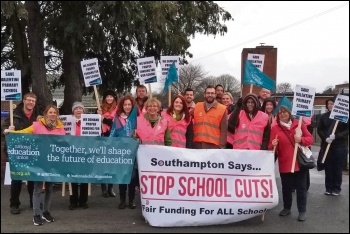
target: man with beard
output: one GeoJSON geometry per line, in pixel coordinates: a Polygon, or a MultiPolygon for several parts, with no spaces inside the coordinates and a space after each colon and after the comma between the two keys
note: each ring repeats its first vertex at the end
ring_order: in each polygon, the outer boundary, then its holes
{"type": "Polygon", "coordinates": [[[147,111],[144,109],[144,105],[145,103],[148,99],[147,92],[147,88],[143,85],[138,85],[136,89],[136,97],[135,99],[138,106],[139,112],[140,113],[144,113],[147,111]]]}
{"type": "Polygon", "coordinates": [[[215,86],[216,98],[217,101],[222,104],[222,98],[224,91],[224,87],[220,84],[219,84],[215,86]]]}
{"type": "Polygon", "coordinates": [[[227,113],[226,106],[221,104],[216,100],[216,96],[215,87],[210,84],[205,90],[205,101],[197,103],[194,110],[194,148],[199,149],[219,149],[217,148],[226,149],[227,127],[228,129],[227,120],[227,113]]]}
{"type": "MultiPolygon", "coordinates": [[[[36,105],[37,97],[34,93],[26,93],[23,98],[23,102],[16,107],[13,112],[13,124],[16,130],[21,130],[31,126],[36,119],[39,114],[38,109],[36,105]]],[[[21,192],[22,186],[22,180],[12,180],[11,183],[10,211],[13,214],[20,214],[20,208],[19,210],[20,202],[19,197],[21,192]]],[[[30,200],[30,206],[32,209],[33,205],[32,199],[33,197],[34,185],[33,181],[27,181],[27,187],[28,191],[30,200]]],[[[10,118],[6,118],[3,124],[3,130],[9,128],[10,124],[10,118]]],[[[7,154],[6,145],[5,148],[5,154],[7,154]]]]}
{"type": "Polygon", "coordinates": [[[194,100],[194,90],[190,88],[187,88],[184,92],[184,99],[185,97],[187,107],[191,115],[193,115],[193,111],[195,107],[195,104],[193,100],[194,100]]]}

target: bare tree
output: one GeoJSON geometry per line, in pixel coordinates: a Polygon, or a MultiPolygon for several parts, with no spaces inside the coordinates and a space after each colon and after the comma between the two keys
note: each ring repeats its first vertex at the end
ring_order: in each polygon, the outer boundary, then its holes
{"type": "Polygon", "coordinates": [[[332,88],[334,87],[330,85],[326,87],[322,93],[325,94],[334,94],[335,92],[335,88],[332,88]]]}
{"type": "Polygon", "coordinates": [[[227,92],[231,93],[234,96],[240,95],[241,90],[241,86],[240,81],[239,81],[233,76],[229,74],[224,74],[214,79],[216,84],[220,84],[224,87],[224,91],[227,92]]]}
{"type": "Polygon", "coordinates": [[[196,65],[188,64],[190,65],[184,65],[180,67],[179,82],[174,84],[173,85],[172,87],[175,92],[176,89],[176,93],[178,91],[182,93],[183,93],[186,88],[190,88],[195,89],[196,87],[200,82],[206,75],[207,73],[200,64],[196,65]]]}
{"type": "Polygon", "coordinates": [[[293,92],[292,85],[290,83],[286,82],[282,83],[281,83],[277,85],[276,93],[284,93],[293,92]]]}

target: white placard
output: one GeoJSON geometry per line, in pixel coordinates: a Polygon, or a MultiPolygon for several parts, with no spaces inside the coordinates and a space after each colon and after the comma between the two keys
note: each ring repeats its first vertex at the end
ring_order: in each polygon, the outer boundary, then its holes
{"type": "Polygon", "coordinates": [[[247,56],[247,60],[251,62],[254,65],[262,72],[263,72],[264,65],[264,61],[265,55],[263,54],[248,54],[247,56]]]}
{"type": "Polygon", "coordinates": [[[21,79],[21,70],[2,70],[1,73],[1,101],[9,101],[11,100],[20,101],[22,100],[21,79]]]}
{"type": "Polygon", "coordinates": [[[81,136],[100,136],[101,132],[101,115],[97,114],[82,114],[81,117],[81,136]]]}
{"type": "Polygon", "coordinates": [[[138,72],[140,83],[141,84],[155,83],[157,82],[156,65],[154,57],[145,57],[147,58],[143,58],[137,59],[138,72]]]}
{"type": "Polygon", "coordinates": [[[160,62],[161,64],[161,76],[159,80],[159,82],[163,82],[164,83],[170,67],[173,62],[175,62],[175,64],[178,76],[179,78],[179,56],[161,56],[160,62]]]}
{"type": "Polygon", "coordinates": [[[261,215],[278,204],[279,198],[275,176],[273,151],[219,149],[201,150],[152,145],[140,145],[137,156],[140,181],[140,193],[142,214],[150,225],[159,227],[190,226],[199,226],[223,224],[237,222],[261,215]]]}
{"type": "Polygon", "coordinates": [[[315,88],[309,87],[308,86],[296,85],[294,94],[292,111],[292,115],[298,116],[311,117],[312,112],[314,103],[315,93],[315,88]]]}
{"type": "Polygon", "coordinates": [[[99,69],[98,62],[97,58],[93,58],[95,59],[92,59],[81,61],[81,65],[82,71],[84,78],[85,86],[88,87],[102,84],[102,80],[99,69]]]}
{"type": "Polygon", "coordinates": [[[334,105],[329,118],[332,119],[338,120],[342,122],[347,123],[349,118],[349,96],[338,94],[335,101],[334,105]]]}
{"type": "Polygon", "coordinates": [[[11,185],[11,180],[12,182],[10,174],[10,169],[9,162],[6,162],[5,172],[4,185],[11,185]]]}
{"type": "Polygon", "coordinates": [[[76,123],[76,118],[74,116],[70,115],[60,115],[59,117],[63,124],[64,124],[64,128],[66,132],[66,135],[73,135],[74,137],[75,133],[76,123]]]}

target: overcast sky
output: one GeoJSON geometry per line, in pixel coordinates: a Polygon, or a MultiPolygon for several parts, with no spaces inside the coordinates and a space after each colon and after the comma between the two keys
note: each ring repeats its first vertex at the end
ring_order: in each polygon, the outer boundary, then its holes
{"type": "Polygon", "coordinates": [[[255,2],[227,1],[217,3],[226,10],[230,12],[234,20],[226,23],[229,32],[223,36],[212,36],[196,35],[195,39],[191,39],[191,46],[188,50],[195,56],[188,61],[193,64],[201,64],[209,75],[218,76],[222,74],[229,74],[240,80],[241,74],[241,55],[243,48],[254,48],[262,43],[273,46],[278,49],[277,54],[277,83],[288,82],[292,84],[293,88],[297,84],[310,86],[316,88],[316,92],[321,92],[328,86],[343,83],[349,79],[349,2],[339,1],[296,2],[292,1],[288,2],[255,2]]]}

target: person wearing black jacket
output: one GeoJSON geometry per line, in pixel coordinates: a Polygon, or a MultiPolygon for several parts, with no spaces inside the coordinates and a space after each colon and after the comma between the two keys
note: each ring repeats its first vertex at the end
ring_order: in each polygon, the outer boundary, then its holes
{"type": "Polygon", "coordinates": [[[331,134],[333,129],[335,125],[336,120],[329,118],[334,104],[335,99],[327,99],[326,104],[327,112],[321,115],[317,128],[317,132],[321,139],[321,148],[325,149],[329,143],[330,147],[324,163],[325,169],[325,189],[326,187],[325,195],[330,195],[337,196],[341,193],[342,177],[342,169],[347,153],[347,144],[346,139],[349,134],[349,123],[344,123],[339,121],[336,130],[334,134],[331,134]]]}
{"type": "MultiPolygon", "coordinates": [[[[15,128],[15,130],[21,130],[26,128],[32,125],[32,124],[36,119],[39,114],[39,111],[36,105],[37,97],[34,93],[28,93],[24,95],[22,103],[21,103],[14,109],[13,114],[13,125],[15,128]]],[[[22,180],[11,180],[11,185],[10,209],[12,214],[20,214],[20,210],[19,207],[21,203],[19,199],[22,187],[22,180]]],[[[33,202],[32,202],[34,187],[34,181],[27,181],[27,189],[29,194],[30,202],[30,207],[33,208],[33,202]]],[[[7,130],[10,125],[10,118],[8,117],[4,122],[2,128],[7,130]]],[[[7,149],[6,144],[4,150],[7,155],[7,149]]]]}

